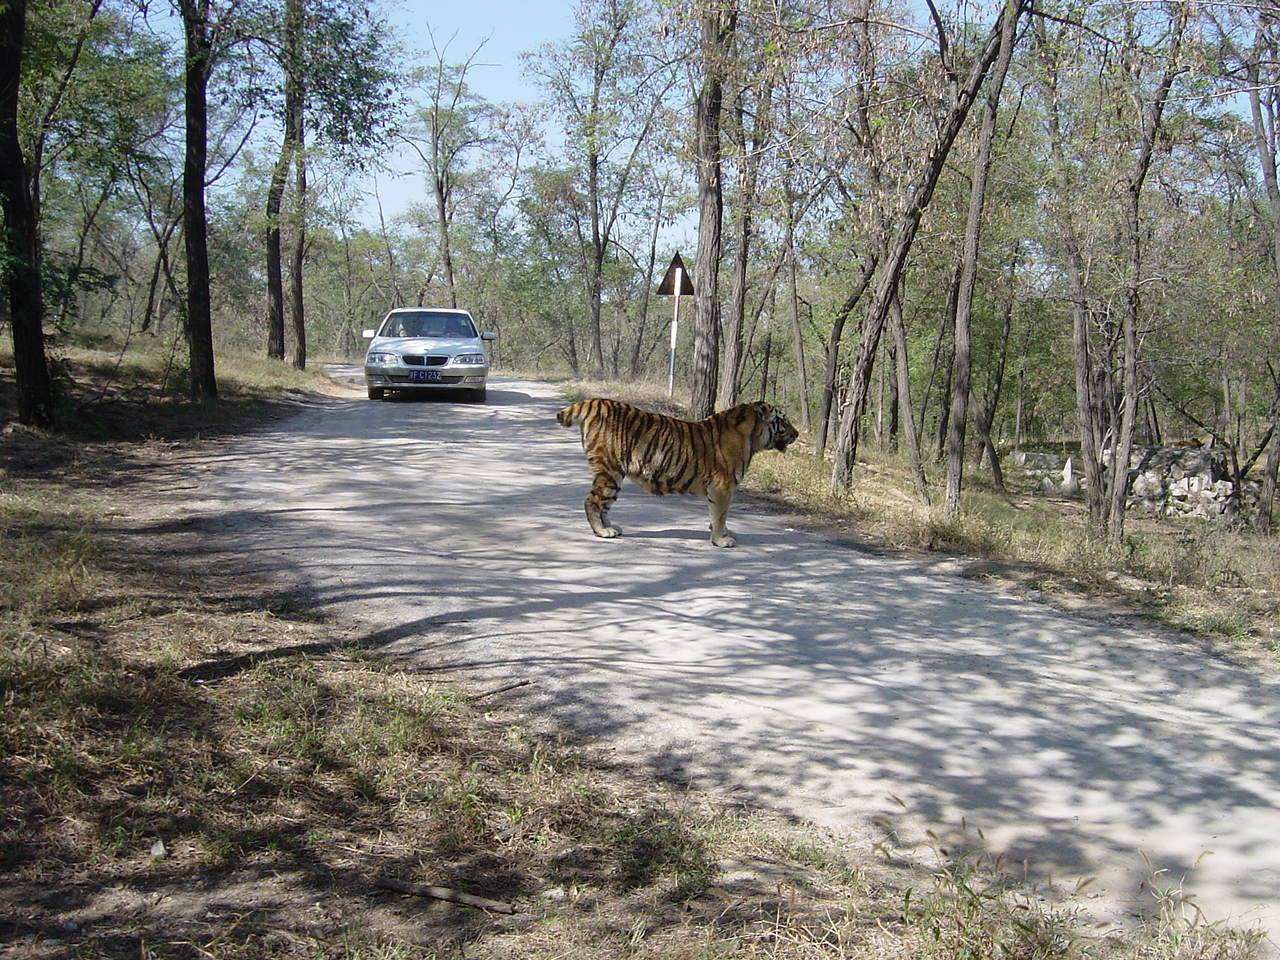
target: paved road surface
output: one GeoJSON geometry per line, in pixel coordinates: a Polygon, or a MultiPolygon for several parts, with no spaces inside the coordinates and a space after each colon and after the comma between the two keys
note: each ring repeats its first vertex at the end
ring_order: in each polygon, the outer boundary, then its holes
{"type": "Polygon", "coordinates": [[[1095,903],[1115,913],[1142,909],[1143,850],[1169,883],[1183,879],[1210,916],[1264,926],[1280,941],[1280,685],[1150,633],[1124,632],[929,569],[918,560],[878,557],[790,529],[784,519],[739,505],[729,516],[741,546],[723,551],[708,544],[705,506],[697,500],[651,498],[626,485],[612,516],[625,537],[609,542],[591,537],[581,506],[588,484],[577,435],[555,425],[556,393],[546,385],[515,381],[490,384],[490,403],[349,401],[306,412],[237,443],[203,464],[209,499],[191,506],[210,549],[308,587],[318,610],[358,618],[378,646],[491,683],[528,677],[536,683],[510,695],[538,716],[610,747],[628,762],[862,834],[895,793],[910,806],[907,829],[954,824],[963,816],[984,828],[990,845],[1056,879],[1096,874],[1106,895],[1095,903]]]}

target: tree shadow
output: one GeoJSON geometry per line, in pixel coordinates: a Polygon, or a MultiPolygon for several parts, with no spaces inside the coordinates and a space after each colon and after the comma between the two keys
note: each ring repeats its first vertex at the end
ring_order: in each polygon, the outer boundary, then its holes
{"type": "MultiPolygon", "coordinates": [[[[705,506],[698,500],[647,497],[626,487],[613,515],[627,535],[613,543],[594,539],[580,515],[588,480],[575,434],[554,424],[555,397],[523,383],[493,405],[342,405],[308,414],[216,453],[190,453],[183,462],[210,477],[179,536],[213,560],[300,591],[317,613],[350,616],[363,625],[360,643],[419,667],[488,683],[533,680],[510,698],[546,728],[613,749],[619,762],[875,839],[872,817],[889,817],[904,842],[953,829],[964,819],[985,829],[987,846],[1042,880],[1098,875],[1104,914],[1150,910],[1144,856],[1173,883],[1183,877],[1209,915],[1280,930],[1280,710],[1276,680],[1218,661],[1151,631],[1080,619],[937,572],[914,559],[871,554],[788,529],[785,518],[736,505],[731,520],[741,545],[722,551],[705,542],[705,506]]],[[[251,664],[242,662],[200,668],[225,677],[251,664]]]]}

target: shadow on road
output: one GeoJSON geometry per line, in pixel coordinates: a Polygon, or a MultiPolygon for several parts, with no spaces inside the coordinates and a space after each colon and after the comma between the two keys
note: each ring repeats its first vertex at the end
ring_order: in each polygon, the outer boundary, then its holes
{"type": "MultiPolygon", "coordinates": [[[[1275,682],[1156,637],[1108,627],[925,570],[910,560],[879,558],[786,529],[784,518],[731,513],[742,546],[730,552],[709,547],[702,503],[626,492],[613,514],[627,536],[612,542],[591,537],[580,507],[589,482],[575,434],[555,425],[555,398],[497,383],[485,404],[352,402],[294,420],[208,460],[193,455],[189,466],[210,477],[192,536],[221,562],[296,584],[317,611],[353,615],[371,626],[359,642],[431,668],[500,679],[532,678],[530,712],[666,777],[688,778],[749,800],[845,826],[894,809],[890,795],[903,795],[919,828],[958,823],[962,816],[985,828],[990,843],[1039,878],[1100,874],[1125,909],[1149,875],[1139,850],[1170,885],[1185,877],[1212,914],[1280,924],[1280,717],[1275,682]]],[[[222,677],[252,664],[235,661],[199,667],[203,679],[222,677]]]]}

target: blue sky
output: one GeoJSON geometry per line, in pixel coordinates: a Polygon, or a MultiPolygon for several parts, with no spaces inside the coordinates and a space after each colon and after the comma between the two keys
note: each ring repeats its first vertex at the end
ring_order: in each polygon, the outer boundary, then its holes
{"type": "MultiPolygon", "coordinates": [[[[571,6],[567,0],[473,0],[443,4],[411,0],[394,0],[385,8],[400,40],[411,52],[431,49],[430,33],[434,33],[438,45],[450,42],[449,59],[462,60],[484,41],[478,64],[469,80],[477,93],[493,101],[532,101],[537,97],[521,74],[520,53],[568,35],[572,27],[571,6]]],[[[376,181],[385,211],[389,217],[404,210],[411,203],[426,199],[424,182],[408,159],[402,155],[394,165],[395,171],[378,175],[376,181]]],[[[376,207],[369,206],[371,215],[376,217],[376,207]]]]}

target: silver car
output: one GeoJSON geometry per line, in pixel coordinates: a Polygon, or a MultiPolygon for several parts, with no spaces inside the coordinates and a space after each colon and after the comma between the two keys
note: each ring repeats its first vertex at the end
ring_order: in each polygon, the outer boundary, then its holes
{"type": "Polygon", "coordinates": [[[363,364],[369,399],[382,400],[389,391],[413,390],[464,389],[475,402],[484,402],[489,365],[483,342],[496,339],[495,333],[478,331],[470,314],[464,310],[428,308],[400,308],[389,312],[378,328],[364,330],[364,337],[371,339],[363,364]]]}

